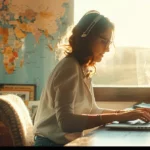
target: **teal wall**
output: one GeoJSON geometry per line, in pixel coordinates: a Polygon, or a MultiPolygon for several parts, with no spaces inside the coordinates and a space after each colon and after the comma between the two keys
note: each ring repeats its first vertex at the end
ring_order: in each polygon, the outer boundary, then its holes
{"type": "MultiPolygon", "coordinates": [[[[0,57],[0,83],[11,84],[36,84],[36,99],[39,100],[42,89],[45,84],[50,73],[58,62],[59,61],[55,59],[55,53],[49,50],[50,49],[46,46],[47,42],[46,38],[43,35],[40,39],[40,43],[35,46],[35,41],[34,37],[30,34],[29,33],[25,40],[25,47],[24,51],[25,61],[24,65],[21,69],[18,65],[16,71],[12,74],[8,74],[6,73],[2,62],[3,58],[1,54],[0,57]]],[[[65,15],[59,20],[57,20],[58,24],[58,32],[51,36],[53,36],[55,40],[51,41],[52,45],[55,45],[57,42],[58,36],[64,34],[68,26],[68,25],[72,24],[73,18],[73,0],[70,0],[69,3],[65,3],[64,6],[66,8],[65,15]]]]}

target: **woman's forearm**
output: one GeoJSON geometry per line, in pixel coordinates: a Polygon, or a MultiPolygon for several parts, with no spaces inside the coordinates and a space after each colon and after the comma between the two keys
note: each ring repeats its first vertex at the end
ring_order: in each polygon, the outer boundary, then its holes
{"type": "Polygon", "coordinates": [[[109,113],[118,113],[125,112],[125,110],[120,110],[108,109],[104,109],[102,112],[102,114],[109,113]]]}
{"type": "Polygon", "coordinates": [[[116,118],[117,114],[115,113],[104,113],[106,114],[94,115],[89,115],[88,118],[86,129],[92,128],[98,126],[104,125],[108,123],[112,123],[110,122],[117,120],[117,116],[116,118]]]}
{"type": "Polygon", "coordinates": [[[125,119],[121,117],[121,114],[126,112],[128,111],[122,110],[117,110],[109,109],[105,109],[101,114],[97,114],[93,115],[95,114],[90,114],[88,115],[88,119],[86,129],[92,128],[98,126],[104,125],[108,123],[110,123],[114,121],[121,121],[125,119]]]}

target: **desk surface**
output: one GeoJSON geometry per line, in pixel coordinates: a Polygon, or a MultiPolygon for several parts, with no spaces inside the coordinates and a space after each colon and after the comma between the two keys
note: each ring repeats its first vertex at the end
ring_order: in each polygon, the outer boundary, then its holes
{"type": "Polygon", "coordinates": [[[146,131],[128,130],[118,130],[102,128],[98,128],[96,129],[90,133],[71,142],[65,145],[66,146],[150,146],[150,131],[146,131]]]}

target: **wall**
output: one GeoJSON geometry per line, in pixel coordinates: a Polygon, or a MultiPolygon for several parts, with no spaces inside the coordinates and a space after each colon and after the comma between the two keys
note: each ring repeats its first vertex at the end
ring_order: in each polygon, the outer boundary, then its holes
{"type": "MultiPolygon", "coordinates": [[[[47,42],[46,38],[43,35],[40,39],[39,42],[35,47],[35,40],[33,36],[34,35],[28,34],[24,42],[25,60],[24,64],[22,68],[16,67],[16,71],[12,74],[7,74],[5,70],[2,61],[3,61],[3,57],[4,56],[0,55],[0,83],[11,84],[36,84],[37,87],[36,96],[37,101],[40,97],[40,96],[42,89],[45,84],[50,73],[58,61],[55,57],[55,53],[49,50],[50,49],[46,46],[47,42]]],[[[58,30],[57,32],[53,34],[53,36],[55,40],[52,41],[52,45],[54,45],[57,43],[59,36],[63,35],[65,32],[68,25],[72,23],[73,19],[73,0],[68,1],[70,2],[65,3],[64,8],[65,6],[65,13],[63,17],[62,17],[58,20],[56,20],[58,25],[58,30]]],[[[51,4],[47,4],[48,7],[51,4]]],[[[51,6],[54,7],[56,6],[51,6]]]]}

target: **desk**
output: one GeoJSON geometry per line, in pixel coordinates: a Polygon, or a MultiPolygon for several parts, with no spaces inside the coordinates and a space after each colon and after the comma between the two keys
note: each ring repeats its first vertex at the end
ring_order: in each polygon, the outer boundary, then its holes
{"type": "Polygon", "coordinates": [[[98,128],[88,134],[73,141],[65,145],[66,146],[150,146],[150,131],[146,131],[128,130],[119,130],[109,129],[102,127],[104,128],[98,128]]]}

